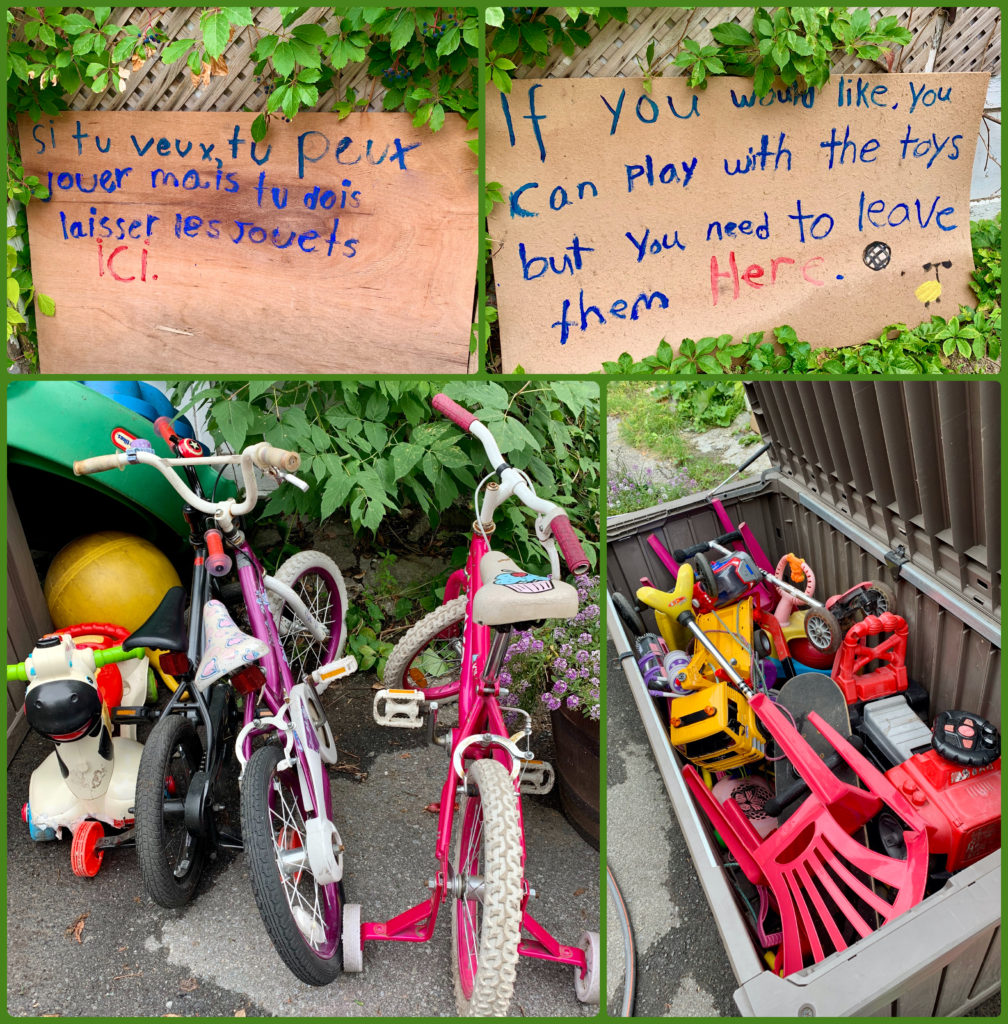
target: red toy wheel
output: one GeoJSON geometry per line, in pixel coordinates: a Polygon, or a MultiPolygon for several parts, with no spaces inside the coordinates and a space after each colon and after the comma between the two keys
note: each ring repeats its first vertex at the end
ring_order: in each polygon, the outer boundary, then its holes
{"type": "Polygon", "coordinates": [[[99,871],[105,851],[96,851],[96,844],[104,835],[104,830],[101,822],[94,820],[87,820],[80,825],[74,834],[71,847],[71,864],[74,874],[83,877],[94,877],[99,871]]]}

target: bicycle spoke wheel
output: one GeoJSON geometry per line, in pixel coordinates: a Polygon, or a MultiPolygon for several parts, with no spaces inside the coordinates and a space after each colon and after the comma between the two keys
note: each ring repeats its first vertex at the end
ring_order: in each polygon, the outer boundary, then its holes
{"type": "Polygon", "coordinates": [[[345,622],[347,603],[344,581],[339,569],[329,557],[317,551],[302,551],[288,558],[280,567],[273,578],[291,588],[304,603],[311,614],[327,628],[328,637],[319,641],[308,627],[279,594],[270,590],[269,601],[284,651],[295,681],[341,655],[346,637],[345,622]]]}
{"type": "Polygon", "coordinates": [[[189,832],[184,822],[184,804],[194,775],[200,768],[204,751],[192,723],[180,715],[170,714],[161,718],[152,731],[143,749],[137,777],[135,821],[138,858],[145,888],[154,901],[163,907],[180,907],[191,900],[208,855],[203,837],[189,832]]]}
{"type": "Polygon", "coordinates": [[[508,771],[497,761],[487,759],[474,762],[468,771],[465,797],[453,863],[452,896],[452,949],[456,1003],[460,1016],[499,1016],[507,1014],[514,985],[521,929],[522,867],[522,839],[518,811],[518,797],[508,771]]]}
{"type": "Polygon", "coordinates": [[[394,648],[387,661],[383,678],[384,685],[388,688],[424,689],[429,686],[447,685],[460,677],[463,640],[463,625],[466,609],[466,596],[460,596],[429,613],[411,627],[394,648]]]}
{"type": "Polygon", "coordinates": [[[247,763],[241,789],[241,810],[245,847],[255,900],[272,943],[290,970],[305,983],[318,986],[330,983],[341,971],[340,943],[343,896],[340,883],[321,884],[312,874],[307,855],[307,835],[295,769],[277,770],[283,753],[277,745],[258,748],[247,763]]]}

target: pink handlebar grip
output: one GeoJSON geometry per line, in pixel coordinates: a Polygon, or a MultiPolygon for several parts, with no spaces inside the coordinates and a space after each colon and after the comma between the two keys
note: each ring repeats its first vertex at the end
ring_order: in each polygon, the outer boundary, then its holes
{"type": "Polygon", "coordinates": [[[452,421],[462,429],[468,432],[472,423],[477,421],[477,417],[469,412],[453,400],[443,393],[438,393],[433,398],[431,402],[433,408],[452,421]]]}
{"type": "Polygon", "coordinates": [[[577,575],[582,575],[588,571],[589,561],[566,516],[561,515],[554,518],[550,523],[551,530],[562,552],[571,572],[577,575]]]}

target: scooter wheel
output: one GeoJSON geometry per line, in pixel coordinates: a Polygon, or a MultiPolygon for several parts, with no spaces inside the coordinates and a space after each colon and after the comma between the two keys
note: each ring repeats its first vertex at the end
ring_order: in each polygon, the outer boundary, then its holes
{"type": "Polygon", "coordinates": [[[74,834],[71,846],[71,866],[75,875],[82,877],[94,877],[99,871],[104,855],[104,851],[96,851],[96,844],[105,835],[102,823],[96,820],[87,820],[80,825],[74,834]]]}
{"type": "Polygon", "coordinates": [[[820,652],[833,654],[838,650],[843,638],[843,632],[839,623],[833,613],[824,608],[815,608],[807,610],[805,618],[805,631],[808,641],[820,652]]]}

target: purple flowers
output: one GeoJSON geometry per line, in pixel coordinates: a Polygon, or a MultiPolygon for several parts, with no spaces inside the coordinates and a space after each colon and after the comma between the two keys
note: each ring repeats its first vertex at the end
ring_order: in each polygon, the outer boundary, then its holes
{"type": "Polygon", "coordinates": [[[500,699],[503,707],[521,707],[530,713],[537,704],[553,711],[565,706],[596,721],[600,716],[600,641],[599,578],[581,576],[576,581],[580,603],[578,613],[569,622],[516,633],[504,659],[501,682],[509,692],[500,699]]]}
{"type": "Polygon", "coordinates": [[[607,495],[607,511],[610,516],[633,511],[674,500],[701,489],[700,484],[682,469],[675,470],[663,480],[656,480],[650,468],[643,472],[639,470],[616,469],[610,476],[607,495]]]}

